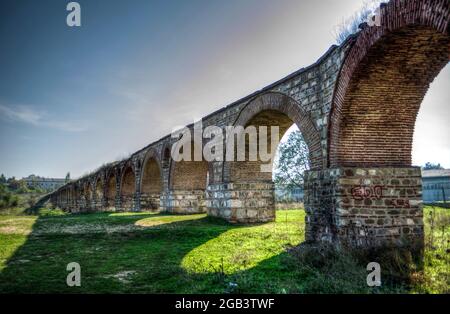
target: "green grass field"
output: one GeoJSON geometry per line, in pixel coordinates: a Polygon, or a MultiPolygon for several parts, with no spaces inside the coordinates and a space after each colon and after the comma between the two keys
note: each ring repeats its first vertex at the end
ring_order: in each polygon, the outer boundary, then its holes
{"type": "MultiPolygon", "coordinates": [[[[315,253],[304,254],[299,244],[304,241],[304,210],[278,211],[276,222],[252,226],[231,225],[225,222],[200,215],[185,216],[147,213],[101,213],[70,215],[57,210],[42,209],[38,215],[26,215],[12,211],[0,215],[0,293],[343,293],[404,292],[439,293],[448,292],[449,266],[449,242],[450,228],[447,223],[442,230],[433,226],[434,238],[434,247],[428,249],[425,258],[426,269],[418,284],[412,287],[387,285],[375,289],[367,287],[365,266],[342,254],[328,255],[322,258],[315,253]],[[71,261],[81,264],[81,287],[70,287],[66,286],[67,266],[71,261]]],[[[432,211],[449,218],[449,211],[439,208],[432,211]]],[[[433,209],[427,207],[427,214],[433,209]]]]}

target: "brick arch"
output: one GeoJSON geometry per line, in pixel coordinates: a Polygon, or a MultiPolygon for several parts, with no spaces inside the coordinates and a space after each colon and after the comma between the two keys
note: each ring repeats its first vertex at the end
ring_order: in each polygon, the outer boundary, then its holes
{"type": "Polygon", "coordinates": [[[120,187],[119,189],[120,195],[130,195],[134,193],[135,193],[136,189],[135,183],[135,172],[131,164],[126,164],[123,168],[121,172],[120,179],[120,187]]]}
{"type": "Polygon", "coordinates": [[[133,167],[132,163],[128,162],[123,167],[120,179],[120,187],[119,192],[121,205],[122,209],[127,210],[131,210],[133,207],[133,202],[136,191],[136,186],[135,171],[133,167]]]}
{"type": "Polygon", "coordinates": [[[90,209],[92,204],[93,194],[92,185],[89,181],[85,181],[83,185],[83,192],[85,200],[85,209],[90,209]]]}
{"type": "MultiPolygon", "coordinates": [[[[309,150],[310,161],[312,169],[321,169],[323,164],[324,160],[320,143],[320,134],[308,113],[302,108],[300,104],[290,97],[284,94],[276,92],[268,92],[253,99],[241,110],[233,125],[246,127],[252,120],[259,115],[266,115],[266,121],[269,121],[268,128],[272,122],[270,120],[273,116],[273,122],[282,123],[291,125],[296,123],[304,138],[309,150]]],[[[224,180],[228,182],[231,178],[231,173],[232,162],[224,162],[224,180]]],[[[286,128],[281,126],[280,130],[283,134],[286,128]]]]}
{"type": "Polygon", "coordinates": [[[156,171],[157,171],[158,178],[152,178],[158,181],[159,182],[161,186],[161,191],[163,187],[163,170],[161,160],[160,160],[158,152],[154,149],[150,149],[146,154],[142,164],[141,171],[141,180],[140,185],[141,183],[140,190],[142,194],[145,191],[144,186],[146,183],[150,183],[152,182],[147,182],[147,179],[152,179],[147,175],[153,174],[153,170],[152,173],[148,173],[148,171],[149,162],[154,162],[156,166],[156,169],[152,169],[156,171]]]}
{"type": "Polygon", "coordinates": [[[110,169],[112,170],[108,171],[105,177],[106,178],[105,180],[106,184],[105,189],[106,207],[113,207],[115,206],[116,192],[117,179],[116,170],[114,169],[110,169]]]}
{"type": "Polygon", "coordinates": [[[101,203],[103,199],[104,195],[104,178],[102,175],[98,175],[95,179],[95,197],[96,205],[97,207],[101,207],[101,203]]]}
{"type": "Polygon", "coordinates": [[[202,161],[195,161],[193,156],[194,152],[194,145],[193,141],[191,151],[192,154],[191,161],[184,161],[176,162],[171,158],[170,166],[169,171],[169,190],[183,189],[184,190],[205,190],[207,185],[207,176],[210,171],[210,166],[208,162],[203,159],[202,161]]]}
{"type": "Polygon", "coordinates": [[[150,149],[147,153],[142,164],[141,171],[140,189],[141,197],[140,196],[141,209],[151,209],[151,210],[159,208],[161,194],[164,188],[164,180],[163,171],[161,163],[158,152],[154,149],[150,149]]]}
{"type": "Polygon", "coordinates": [[[341,68],[333,99],[329,120],[328,139],[328,163],[329,167],[346,166],[362,166],[366,167],[389,166],[410,166],[414,127],[419,108],[430,84],[448,62],[450,53],[449,19],[449,0],[413,0],[407,1],[393,0],[381,6],[381,27],[365,27],[356,38],[341,68]]]}

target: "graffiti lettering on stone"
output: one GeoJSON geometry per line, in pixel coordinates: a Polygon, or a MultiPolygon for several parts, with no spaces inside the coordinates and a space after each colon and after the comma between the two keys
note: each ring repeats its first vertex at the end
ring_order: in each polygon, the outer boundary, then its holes
{"type": "Polygon", "coordinates": [[[382,196],[382,191],[383,187],[381,186],[375,186],[371,187],[365,186],[356,186],[351,189],[352,196],[355,200],[374,199],[380,199],[382,196]]]}

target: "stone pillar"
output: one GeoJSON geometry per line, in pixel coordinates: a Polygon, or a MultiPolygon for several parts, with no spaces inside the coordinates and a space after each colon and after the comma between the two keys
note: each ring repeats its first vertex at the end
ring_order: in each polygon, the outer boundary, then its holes
{"type": "Polygon", "coordinates": [[[118,170],[116,173],[116,185],[115,202],[115,211],[121,211],[122,207],[122,202],[120,192],[120,178],[118,170]]]}
{"type": "Polygon", "coordinates": [[[137,185],[137,182],[136,185],[136,191],[133,195],[133,200],[132,211],[140,212],[141,210],[141,198],[140,185],[137,185]]]}
{"type": "Polygon", "coordinates": [[[310,171],[305,174],[305,208],[307,213],[306,224],[306,240],[332,243],[339,246],[374,247],[383,245],[412,246],[423,247],[424,233],[421,194],[421,169],[416,167],[398,168],[345,168],[310,171]]]}
{"type": "Polygon", "coordinates": [[[255,182],[223,183],[217,184],[210,184],[207,189],[207,199],[206,203],[208,208],[208,215],[222,218],[233,223],[256,223],[274,221],[275,217],[274,184],[271,182],[265,182],[257,181],[255,182]]]}

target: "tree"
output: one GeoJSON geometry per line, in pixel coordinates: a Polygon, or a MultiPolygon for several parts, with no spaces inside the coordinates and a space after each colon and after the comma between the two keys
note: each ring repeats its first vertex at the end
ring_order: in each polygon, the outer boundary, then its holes
{"type": "Polygon", "coordinates": [[[428,162],[427,162],[423,168],[425,170],[437,170],[444,169],[440,164],[439,162],[439,164],[435,164],[428,162]]]}
{"type": "Polygon", "coordinates": [[[285,187],[289,189],[297,187],[303,187],[304,177],[304,172],[310,168],[309,159],[309,152],[306,144],[300,131],[294,131],[289,136],[286,142],[280,143],[278,155],[275,161],[274,172],[274,181],[276,185],[285,187]]]}
{"type": "Polygon", "coordinates": [[[70,172],[68,172],[65,178],[65,182],[68,183],[70,180],[70,172]]]}
{"type": "Polygon", "coordinates": [[[14,176],[12,177],[7,180],[9,189],[14,190],[16,190],[20,188],[20,184],[19,180],[16,180],[16,178],[14,176]]]}
{"type": "Polygon", "coordinates": [[[7,182],[7,180],[5,176],[3,175],[5,174],[1,174],[0,179],[0,184],[3,184],[7,182]]]}

